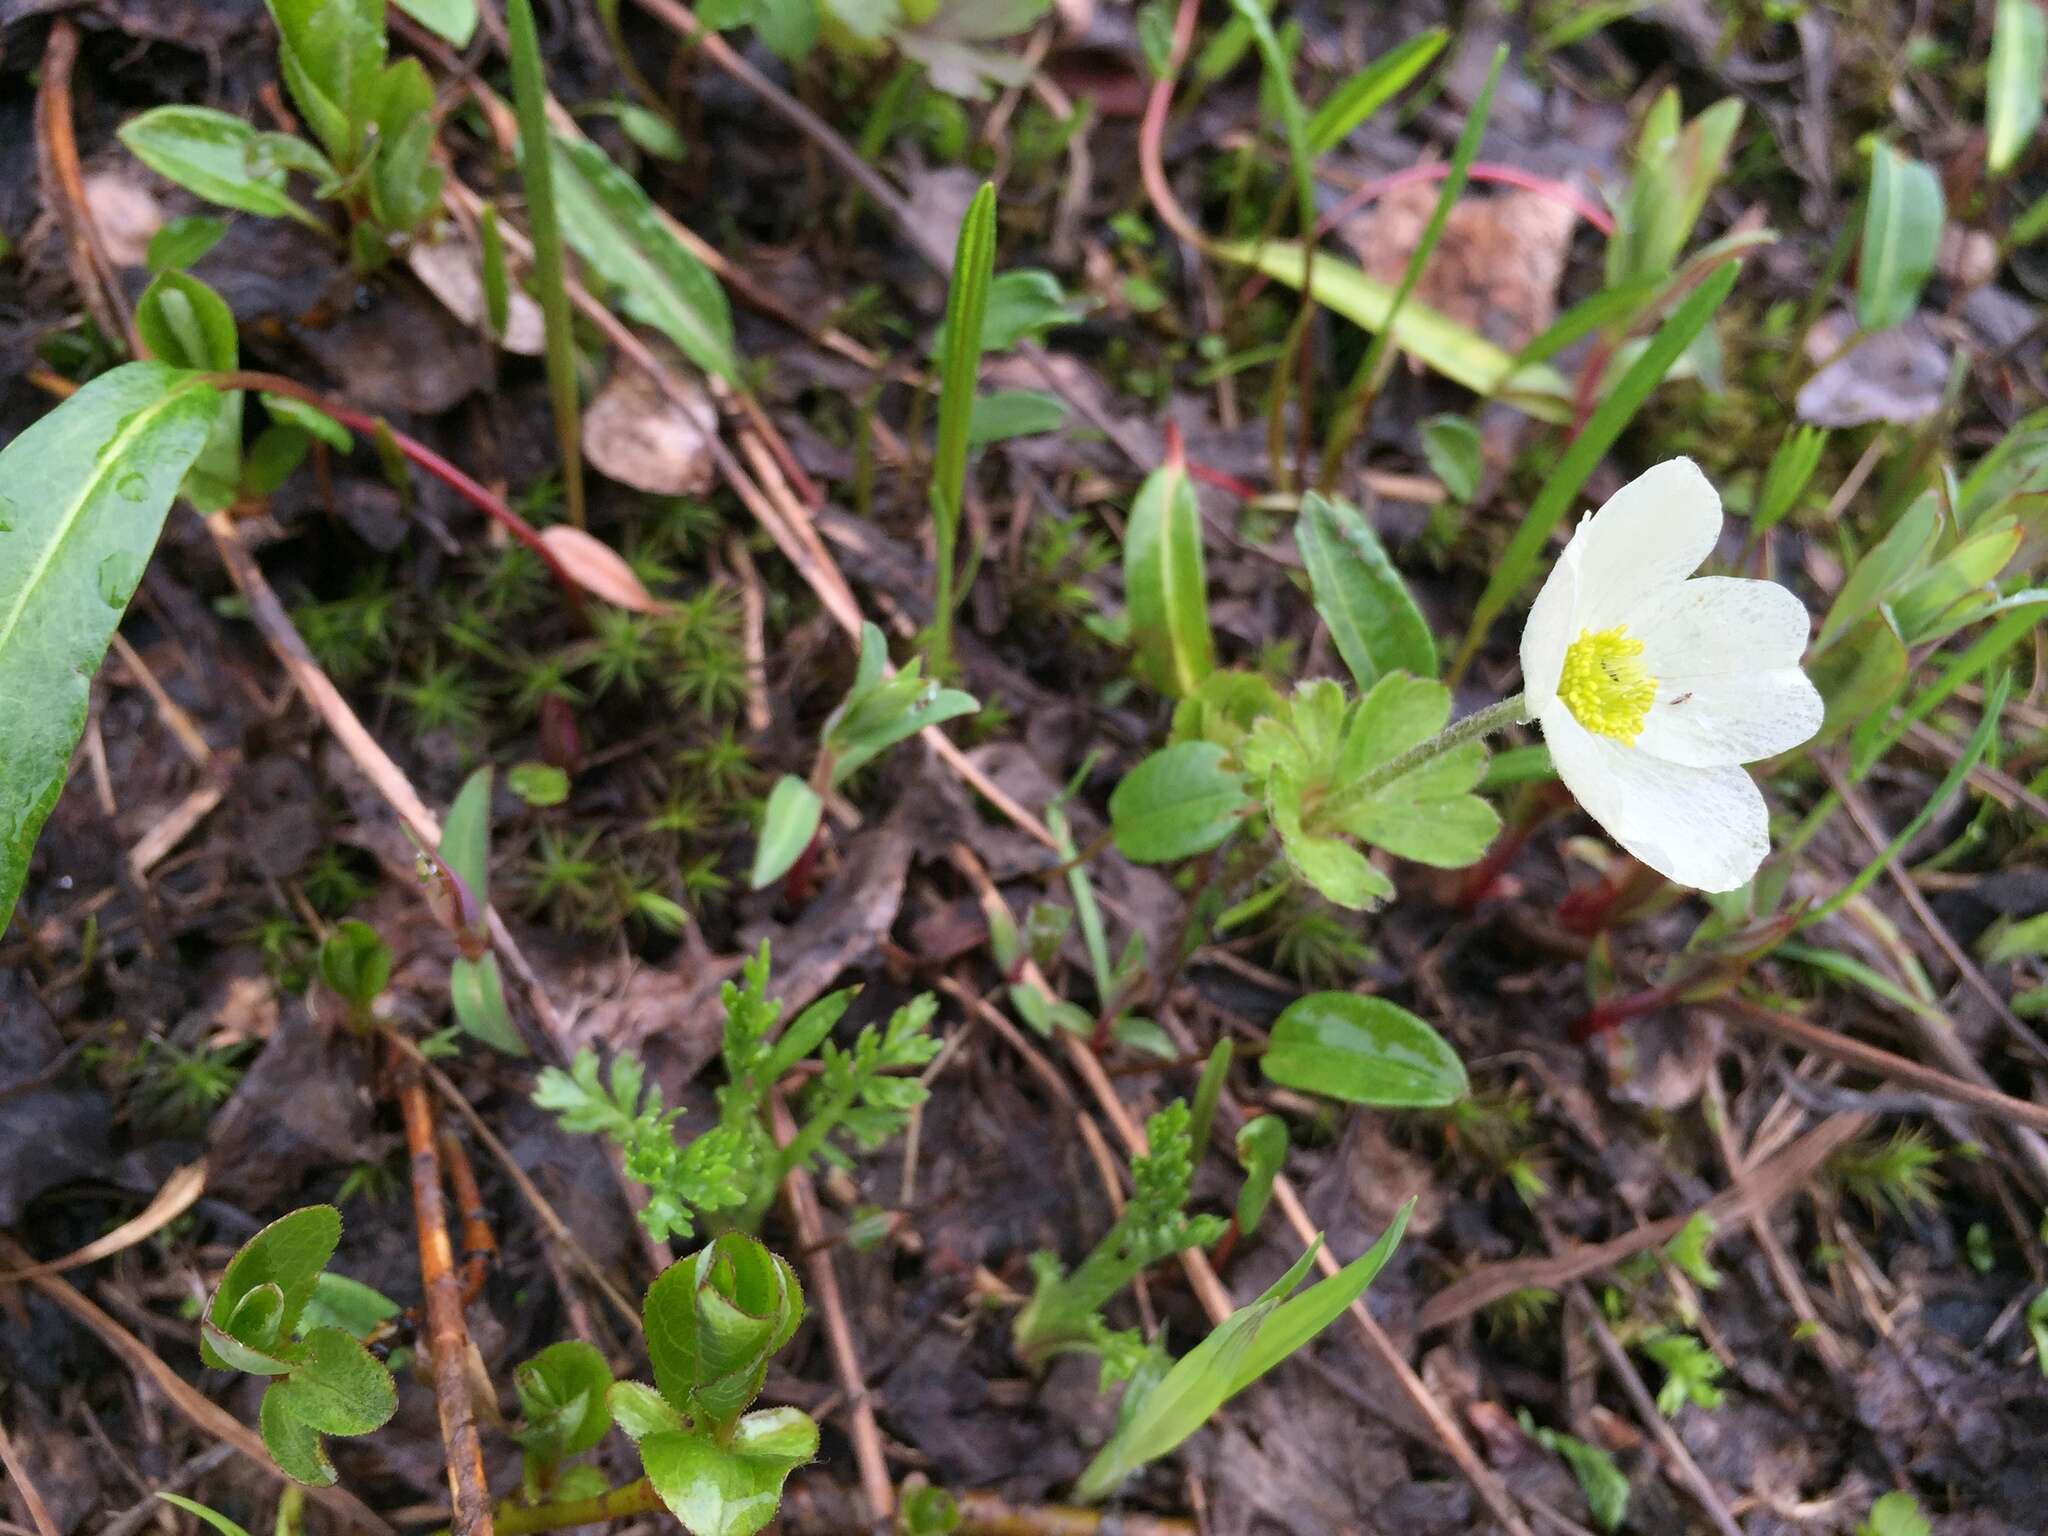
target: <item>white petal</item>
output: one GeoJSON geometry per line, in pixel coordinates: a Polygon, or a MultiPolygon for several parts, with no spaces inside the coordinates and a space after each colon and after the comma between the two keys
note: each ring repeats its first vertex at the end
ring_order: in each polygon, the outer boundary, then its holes
{"type": "Polygon", "coordinates": [[[1576,603],[1576,558],[1568,546],[1548,576],[1529,614],[1521,639],[1520,658],[1526,704],[1530,718],[1539,715],[1553,704],[1566,652],[1576,633],[1574,622],[1576,603]]]}
{"type": "Polygon", "coordinates": [[[1691,574],[1711,554],[1723,524],[1719,496],[1693,461],[1681,457],[1654,466],[1620,489],[1573,536],[1577,545],[1579,626],[1601,630],[1623,622],[1629,609],[1659,589],[1676,584],[1691,574]]]}
{"type": "Polygon", "coordinates": [[[1641,661],[1659,681],[1795,667],[1807,647],[1811,623],[1804,602],[1788,589],[1773,582],[1732,577],[1700,577],[1640,596],[1622,620],[1645,647],[1641,661]]]}
{"type": "Polygon", "coordinates": [[[1560,705],[1547,712],[1542,721],[1546,741],[1559,776],[1589,814],[1631,855],[1673,881],[1710,893],[1738,888],[1750,879],[1769,850],[1767,811],[1763,797],[1745,770],[1735,766],[1695,767],[1670,762],[1586,730],[1560,705]]]}
{"type": "Polygon", "coordinates": [[[1659,691],[1633,749],[1683,766],[1712,767],[1751,762],[1789,750],[1810,739],[1821,727],[1825,706],[1814,684],[1795,666],[1760,672],[1720,673],[1697,677],[1659,678],[1659,691]]]}

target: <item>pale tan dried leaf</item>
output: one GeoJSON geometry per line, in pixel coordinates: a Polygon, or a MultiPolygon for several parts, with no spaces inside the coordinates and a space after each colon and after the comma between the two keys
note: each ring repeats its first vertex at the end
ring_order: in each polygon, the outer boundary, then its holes
{"type": "Polygon", "coordinates": [[[150,188],[137,176],[122,168],[97,171],[84,178],[84,196],[108,257],[116,268],[137,268],[145,266],[149,241],[167,220],[164,208],[150,188]]]}
{"type": "MultiPolygon", "coordinates": [[[[452,230],[435,242],[416,241],[407,251],[407,263],[417,278],[459,321],[480,330],[486,317],[480,253],[452,230]]],[[[506,351],[525,356],[540,356],[544,350],[544,321],[539,305],[515,282],[508,285],[506,330],[499,343],[506,351]]]]}
{"type": "Polygon", "coordinates": [[[586,412],[583,421],[583,447],[589,462],[605,476],[655,495],[697,495],[709,490],[715,476],[708,437],[716,428],[716,411],[700,387],[679,373],[673,375],[693,394],[688,402],[677,401],[640,368],[625,363],[617,368],[586,412]]]}
{"type": "Polygon", "coordinates": [[[623,557],[587,532],[565,524],[548,527],[540,532],[540,539],[570,578],[593,596],[634,612],[650,614],[663,611],[666,605],[649,593],[623,557]]]}

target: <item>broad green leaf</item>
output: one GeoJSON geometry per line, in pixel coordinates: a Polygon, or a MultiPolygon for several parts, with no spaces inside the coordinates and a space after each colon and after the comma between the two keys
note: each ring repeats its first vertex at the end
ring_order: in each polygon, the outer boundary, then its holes
{"type": "Polygon", "coordinates": [[[1858,271],[1856,312],[1859,325],[1866,331],[1881,331],[1900,324],[1912,314],[1937,257],[1945,215],[1943,194],[1935,173],[1926,164],[1902,156],[1882,141],[1874,144],[1858,271]]]}
{"type": "Polygon", "coordinates": [[[384,1425],[396,1410],[396,1390],[390,1372],[358,1341],[339,1328],[317,1328],[306,1334],[302,1353],[288,1376],[272,1385],[265,1398],[280,1398],[280,1406],[317,1432],[361,1436],[384,1425]]]}
{"type": "MultiPolygon", "coordinates": [[[[1069,300],[1055,275],[1041,269],[1024,268],[993,275],[989,281],[981,330],[983,353],[1013,350],[1021,341],[1042,339],[1053,328],[1074,323],[1084,312],[1069,300]]],[[[945,357],[950,330],[943,320],[933,339],[934,356],[945,357]]]]}
{"type": "Polygon", "coordinates": [[[666,1433],[651,1435],[640,1442],[643,1466],[658,1495],[693,1536],[752,1536],[773,1520],[788,1473],[815,1457],[819,1438],[816,1424],[795,1408],[779,1408],[748,1415],[740,1421],[730,1442],[723,1448],[704,1435],[666,1433]]]}
{"type": "Polygon", "coordinates": [[[305,120],[341,170],[348,173],[358,166],[376,114],[386,55],[385,17],[382,0],[266,0],[279,32],[279,67],[287,88],[305,120]]]}
{"type": "Polygon", "coordinates": [[[556,806],[566,802],[570,786],[567,773],[558,767],[534,760],[515,764],[507,773],[507,788],[526,804],[540,808],[556,806]]]}
{"type": "Polygon", "coordinates": [[[1255,1117],[1240,1128],[1235,1138],[1237,1154],[1246,1172],[1235,1206],[1235,1217],[1240,1234],[1248,1238],[1257,1230],[1269,1200],[1275,1178],[1284,1164],[1289,1145],[1286,1123],[1279,1116],[1268,1114],[1255,1117]]]}
{"type": "Polygon", "coordinates": [[[263,1396],[259,1409],[259,1430],[265,1446],[281,1470],[297,1482],[313,1486],[330,1486],[336,1481],[336,1472],[326,1454],[318,1433],[292,1412],[288,1398],[279,1395],[283,1382],[272,1383],[263,1396]]]}
{"type": "Polygon", "coordinates": [[[1986,80],[1986,164],[1993,177],[2002,176],[2012,168],[2034,136],[2042,117],[2044,68],[2048,68],[2048,18],[2034,0],[1999,0],[1986,80]]]}
{"type": "Polygon", "coordinates": [[[1463,1098],[1469,1089],[1465,1069],[1455,1051],[1426,1022],[1387,1000],[1344,992],[1322,992],[1299,998],[1276,1019],[1261,1065],[1267,1079],[1282,1086],[1355,1104],[1394,1107],[1441,1107],[1463,1098]]]}
{"type": "Polygon", "coordinates": [[[462,880],[479,909],[489,906],[490,806],[494,772],[487,764],[468,775],[446,815],[438,851],[443,862],[462,880]]]}
{"type": "Polygon", "coordinates": [[[1307,121],[1306,138],[1310,154],[1318,156],[1333,148],[1422,72],[1444,47],[1449,35],[1442,27],[1432,27],[1404,41],[1334,88],[1307,121]]]}
{"type": "Polygon", "coordinates": [[[358,919],[346,919],[334,926],[321,946],[317,960],[321,978],[328,987],[357,1009],[367,1009],[389,982],[395,956],[372,927],[358,919]]]}
{"type": "Polygon", "coordinates": [[[316,222],[310,213],[286,194],[286,171],[280,166],[251,168],[250,151],[257,132],[249,123],[224,112],[202,107],[162,106],[143,113],[122,125],[117,136],[144,165],[197,195],[221,206],[269,217],[293,217],[305,222],[316,222]]]}
{"type": "Polygon", "coordinates": [[[228,231],[226,221],[213,215],[191,214],[169,219],[149,238],[145,263],[152,274],[189,267],[204,257],[228,231]]]}
{"type": "Polygon", "coordinates": [[[0,449],[0,699],[6,700],[6,724],[0,731],[0,931],[4,931],[21,888],[37,834],[62,790],[68,763],[84,726],[92,677],[150,557],[169,505],[217,420],[218,393],[210,386],[165,364],[128,364],[96,379],[0,449]]]}
{"type": "Polygon", "coordinates": [[[1225,748],[1209,742],[1193,741],[1170,746],[1143,759],[1117,786],[1109,800],[1116,847],[1128,858],[1141,863],[1160,863],[1189,857],[1220,845],[1231,835],[1252,805],[1241,775],[1225,765],[1225,748]]]}
{"type": "Polygon", "coordinates": [[[1315,834],[1304,829],[1301,812],[1301,788],[1285,771],[1270,775],[1267,784],[1267,809],[1290,867],[1330,902],[1351,910],[1362,910],[1393,895],[1393,882],[1352,845],[1336,837],[1315,834]]]}
{"type": "Polygon", "coordinates": [[[1421,423],[1420,435],[1425,457],[1432,471],[1443,483],[1453,499],[1461,503],[1470,501],[1477,492],[1483,467],[1480,433],[1467,417],[1445,412],[1421,423]]]}
{"type": "Polygon", "coordinates": [[[1312,491],[1304,495],[1295,528],[1296,541],[1311,581],[1314,603],[1348,669],[1361,689],[1370,689],[1381,676],[1398,669],[1433,678],[1439,665],[1435,644],[1428,625],[1370,525],[1354,507],[1312,491]]]}
{"type": "Polygon", "coordinates": [[[1213,668],[1213,649],[1208,617],[1200,513],[1185,465],[1176,458],[1152,473],[1141,487],[1131,512],[1125,535],[1123,567],[1131,636],[1140,672],[1155,686],[1177,698],[1191,695],[1213,668]]]}
{"type": "Polygon", "coordinates": [[[786,875],[810,845],[819,828],[824,802],[802,779],[786,774],[773,787],[766,803],[761,834],[750,879],[751,889],[761,889],[786,875]]]}
{"type": "Polygon", "coordinates": [[[463,1032],[509,1055],[521,1058],[529,1053],[510,1014],[500,967],[495,954],[487,951],[474,960],[460,956],[451,963],[449,985],[451,1008],[463,1032]]]}
{"type": "MultiPolygon", "coordinates": [[[[339,1214],[333,1206],[319,1205],[297,1209],[260,1230],[231,1259],[209,1305],[207,1317],[224,1332],[245,1297],[263,1286],[276,1286],[282,1297],[270,1339],[242,1341],[262,1346],[290,1336],[313,1295],[319,1276],[338,1244],[341,1227],[339,1214]]],[[[226,1368],[209,1358],[208,1365],[226,1368]]]]}
{"type": "Polygon", "coordinates": [[[223,1515],[207,1506],[175,1493],[159,1490],[155,1496],[162,1500],[199,1518],[223,1536],[250,1536],[245,1528],[223,1515]]]}
{"type": "Polygon", "coordinates": [[[679,1409],[670,1404],[654,1388],[636,1381],[618,1381],[608,1390],[607,1401],[612,1420],[633,1440],[638,1441],[650,1435],[683,1431],[685,1422],[679,1409]]]}
{"type": "MultiPolygon", "coordinates": [[[[1568,419],[1571,388],[1564,378],[1546,364],[1516,368],[1509,353],[1475,331],[1412,298],[1402,306],[1394,324],[1393,343],[1456,383],[1484,396],[1501,396],[1538,419],[1560,421],[1568,419]]],[[[1376,332],[1384,326],[1395,291],[1350,263],[1320,252],[1314,260],[1311,278],[1315,300],[1368,331],[1376,332]]],[[[1281,284],[1299,292],[1304,269],[1300,245],[1279,240],[1261,245],[1228,241],[1217,244],[1220,259],[1253,266],[1281,284]]]]}
{"type": "Polygon", "coordinates": [[[1067,407],[1057,397],[1038,391],[996,391],[978,398],[973,403],[968,440],[971,448],[1025,436],[1040,435],[1058,430],[1067,420],[1067,407]]]}
{"type": "Polygon", "coordinates": [[[533,1450],[536,1438],[550,1461],[591,1449],[601,1440],[612,1422],[607,1395],[613,1384],[613,1376],[601,1352],[581,1340],[565,1340],[549,1346],[517,1368],[513,1378],[527,1426],[521,1441],[533,1450]]]}
{"type": "MultiPolygon", "coordinates": [[[[155,358],[176,367],[201,372],[235,370],[239,361],[239,339],[233,315],[226,304],[208,284],[179,271],[159,273],[138,299],[135,312],[137,330],[146,348],[155,358]]],[[[219,511],[234,501],[242,475],[242,392],[232,390],[221,395],[207,443],[190,469],[182,488],[187,499],[203,512],[219,511]]]]}
{"type": "Polygon", "coordinates": [[[431,31],[459,48],[467,47],[477,27],[479,16],[476,0],[392,0],[393,4],[431,31]]]}
{"type": "Polygon", "coordinates": [[[615,291],[627,316],[662,333],[699,368],[732,384],[740,382],[729,303],[715,275],[663,225],[646,193],[593,142],[557,137],[554,141],[554,189],[565,237],[591,272],[615,291]]]}
{"type": "Polygon", "coordinates": [[[1509,543],[1479,599],[1458,656],[1457,670],[1474,654],[1489,627],[1525,585],[1554,529],[1578,498],[1587,479],[1652,392],[1709,323],[1732,288],[1739,272],[1736,263],[1722,264],[1682,301],[1595,409],[1583,429],[1563,451],[1509,543]]]}
{"type": "MultiPolygon", "coordinates": [[[[1857,1536],[1931,1536],[1931,1526],[1911,1492],[1893,1491],[1878,1498],[1871,1507],[1867,1521],[1860,1527],[1857,1536]]],[[[2039,1307],[2038,1297],[2036,1305],[2029,1308],[2027,1320],[2031,1331],[2041,1333],[2033,1314],[2039,1307]]],[[[2044,1360],[2048,1360],[2048,1351],[2042,1351],[2044,1360]]]]}
{"type": "Polygon", "coordinates": [[[381,1324],[400,1314],[399,1305],[372,1287],[344,1276],[323,1271],[316,1278],[312,1295],[305,1306],[300,1321],[305,1328],[338,1328],[359,1340],[368,1338],[381,1324]]]}
{"type": "Polygon", "coordinates": [[[260,1348],[247,1344],[208,1319],[202,1319],[200,1335],[202,1361],[212,1368],[238,1371],[246,1374],[267,1377],[281,1377],[290,1371],[292,1363],[287,1357],[291,1352],[289,1342],[273,1343],[260,1348]]]}

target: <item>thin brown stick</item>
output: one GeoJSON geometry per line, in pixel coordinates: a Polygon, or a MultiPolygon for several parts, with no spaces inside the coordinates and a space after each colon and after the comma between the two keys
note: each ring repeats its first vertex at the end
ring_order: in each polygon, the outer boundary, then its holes
{"type": "MultiPolygon", "coordinates": [[[[783,1181],[783,1190],[811,1286],[811,1297],[819,1310],[847,1409],[849,1428],[867,1508],[867,1524],[887,1521],[895,1512],[895,1490],[888,1470],[879,1427],[833,1263],[836,1244],[827,1243],[814,1185],[807,1170],[793,1167],[783,1181]]],[[[778,1145],[785,1146],[797,1135],[796,1123],[779,1089],[770,1094],[771,1130],[778,1145]]]]}
{"type": "Polygon", "coordinates": [[[1568,1291],[1568,1302],[1580,1317],[1582,1325],[1589,1328],[1613,1375],[1621,1384],[1642,1423],[1655,1438],[1677,1480],[1683,1484],[1721,1536],[1744,1536],[1719,1492],[1660,1411],[1631,1360],[1599,1312],[1583,1283],[1573,1282],[1568,1291]]]}
{"type": "Polygon", "coordinates": [[[1815,1024],[1793,1014],[1737,998],[1724,1013],[1783,1041],[1845,1064],[1871,1071],[1939,1098],[1985,1112],[2003,1121],[2014,1122],[2048,1132],[2048,1106],[2010,1096],[1994,1088],[1961,1078],[1815,1024]]]}
{"type": "MultiPolygon", "coordinates": [[[[131,1331],[58,1275],[35,1275],[27,1281],[92,1331],[134,1374],[145,1379],[202,1432],[239,1452],[270,1478],[291,1486],[269,1455],[259,1436],[191,1385],[131,1331]]],[[[335,1514],[346,1526],[370,1531],[376,1536],[397,1536],[390,1525],[349,1493],[337,1487],[306,1489],[306,1496],[335,1514]]],[[[33,1264],[32,1256],[11,1239],[0,1233],[0,1253],[14,1269],[33,1264]]]]}
{"type": "Polygon", "coordinates": [[[448,1233],[432,1103],[415,1063],[394,1051],[390,1057],[406,1135],[428,1332],[426,1342],[446,1458],[455,1536],[493,1536],[492,1509],[469,1386],[468,1361],[470,1345],[465,1321],[461,1279],[456,1270],[448,1233]]]}
{"type": "Polygon", "coordinates": [[[86,196],[72,117],[71,77],[78,53],[79,33],[70,18],[59,16],[52,24],[42,61],[37,99],[37,136],[38,166],[45,206],[52,210],[65,236],[67,261],[82,302],[107,335],[123,340],[133,355],[146,356],[86,196]]]}
{"type": "Polygon", "coordinates": [[[459,1138],[445,1125],[438,1131],[438,1150],[453,1194],[462,1231],[461,1297],[465,1307],[476,1300],[498,1249],[474,1170],[459,1138]]]}
{"type": "Polygon", "coordinates": [[[13,1444],[4,1427],[0,1422],[0,1467],[4,1467],[10,1482],[18,1493],[39,1536],[60,1536],[40,1493],[17,1454],[13,1444]]]}
{"type": "Polygon", "coordinates": [[[1489,1264],[1473,1270],[1431,1298],[1422,1311],[1417,1324],[1424,1331],[1448,1326],[1518,1289],[1532,1286],[1559,1289],[1580,1278],[1609,1269],[1640,1252],[1666,1243],[1703,1211],[1720,1229],[1770,1208],[1805,1184],[1837,1148],[1864,1130],[1872,1117],[1854,1112],[1833,1115],[1778,1153],[1752,1168],[1740,1181],[1696,1209],[1644,1225],[1609,1241],[1578,1246],[1559,1255],[1489,1264]]]}

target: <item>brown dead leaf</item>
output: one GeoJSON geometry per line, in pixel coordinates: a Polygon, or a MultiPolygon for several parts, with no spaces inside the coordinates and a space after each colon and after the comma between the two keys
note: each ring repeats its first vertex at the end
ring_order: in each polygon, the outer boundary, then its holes
{"type": "Polygon", "coordinates": [[[622,556],[585,531],[562,523],[542,530],[539,537],[564,570],[580,587],[598,598],[634,612],[649,614],[661,612],[667,606],[649,592],[622,556]]]}
{"type": "MultiPolygon", "coordinates": [[[[415,242],[407,252],[407,263],[417,278],[455,317],[471,328],[483,328],[486,311],[480,253],[463,238],[451,232],[435,243],[415,242]]],[[[506,351],[525,356],[540,356],[544,350],[544,321],[539,305],[517,284],[508,284],[505,334],[498,341],[506,351]]]]}
{"type": "MultiPolygon", "coordinates": [[[[1467,196],[1452,207],[1440,239],[1416,286],[1413,297],[1514,352],[1548,328],[1556,313],[1556,296],[1577,214],[1561,202],[1536,193],[1513,189],[1483,198],[1467,196]]],[[[1398,284],[1432,214],[1440,189],[1438,184],[1416,182],[1393,189],[1358,217],[1346,221],[1337,231],[1373,278],[1390,286],[1398,284]]]]}
{"type": "Polygon", "coordinates": [[[716,427],[716,410],[698,385],[688,384],[693,397],[686,406],[661,389],[644,370],[626,363],[615,370],[583,418],[583,446],[590,463],[604,474],[633,488],[657,495],[697,495],[709,490],[715,477],[708,439],[716,427]]]}

